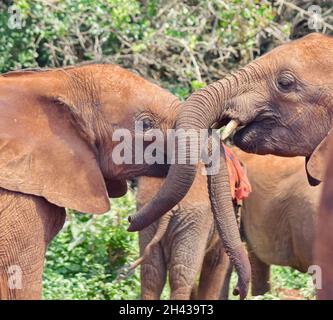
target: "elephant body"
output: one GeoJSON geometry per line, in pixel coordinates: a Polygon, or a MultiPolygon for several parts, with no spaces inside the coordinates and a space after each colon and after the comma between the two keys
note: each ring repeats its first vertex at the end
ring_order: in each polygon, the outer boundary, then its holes
{"type": "MultiPolygon", "coordinates": [[[[224,280],[230,276],[232,267],[225,249],[217,231],[209,199],[207,183],[207,176],[202,174],[203,166],[202,163],[197,173],[193,184],[190,190],[183,200],[157,222],[149,226],[139,233],[140,251],[141,257],[133,264],[132,268],[141,263],[141,294],[143,299],[159,299],[168,274],[171,288],[171,299],[188,299],[192,298],[205,299],[218,299],[222,289],[222,298],[227,298],[229,286],[229,282],[224,280]],[[200,279],[197,287],[196,279],[200,274],[200,279]]],[[[233,194],[234,204],[234,210],[238,209],[237,201],[247,197],[251,188],[239,162],[231,150],[224,146],[227,156],[226,160],[230,179],[230,188],[224,191],[233,194]]],[[[163,183],[163,179],[140,177],[138,182],[137,205],[139,209],[144,205],[149,202],[163,183]]]]}
{"type": "Polygon", "coordinates": [[[320,204],[316,234],[314,264],[320,267],[320,274],[315,274],[316,276],[320,276],[321,284],[317,288],[317,295],[320,300],[333,300],[333,238],[332,232],[333,230],[333,196],[332,192],[333,188],[333,168],[331,165],[333,162],[333,131],[331,130],[326,148],[323,156],[323,161],[327,164],[325,169],[321,174],[324,179],[323,190],[320,204]]]}
{"type": "MultiPolygon", "coordinates": [[[[139,233],[140,254],[144,255],[145,249],[154,238],[162,224],[166,224],[166,229],[160,240],[151,250],[141,264],[141,298],[146,300],[159,299],[167,278],[168,273],[171,291],[170,299],[182,299],[187,300],[191,298],[208,299],[218,299],[224,280],[222,275],[226,273],[230,263],[215,227],[213,216],[211,212],[207,186],[207,177],[198,173],[190,191],[182,201],[162,218],[139,233]],[[196,280],[201,270],[201,277],[198,290],[196,293],[196,280]]],[[[138,182],[137,205],[139,209],[150,200],[163,183],[163,179],[156,178],[140,177],[138,182]]]]}
{"type": "MultiPolygon", "coordinates": [[[[320,169],[323,165],[319,151],[327,149],[327,134],[333,127],[333,37],[317,33],[312,33],[302,38],[282,44],[235,72],[203,88],[192,93],[182,106],[176,120],[176,129],[191,131],[227,126],[224,138],[240,127],[233,137],[235,144],[244,151],[262,155],[269,154],[287,157],[302,156],[306,158],[310,184],[319,183],[323,175],[320,169]]],[[[217,226],[225,247],[229,252],[238,274],[237,290],[243,299],[247,294],[250,275],[250,267],[237,232],[236,222],[232,219],[231,206],[226,210],[225,204],[229,202],[221,191],[226,183],[226,169],[208,179],[210,199],[217,226]]],[[[190,189],[197,167],[188,161],[187,165],[172,164],[164,186],[171,186],[176,183],[184,190],[190,189]]],[[[146,226],[138,220],[151,222],[155,218],[153,213],[156,208],[148,206],[149,210],[140,210],[137,221],[131,221],[137,231],[146,226]]],[[[171,199],[174,197],[172,188],[162,188],[156,198],[171,199]]],[[[187,161],[191,158],[191,149],[186,147],[184,157],[187,161]]],[[[169,210],[164,201],[158,208],[169,210]]],[[[333,251],[323,243],[327,248],[333,260],[333,251]]],[[[154,201],[156,207],[158,202],[154,201]]],[[[173,203],[169,202],[172,208],[173,203]]]]}
{"type": "MultiPolygon", "coordinates": [[[[127,150],[127,145],[153,128],[159,128],[164,135],[167,128],[172,127],[179,102],[177,98],[162,88],[120,67],[109,64],[91,64],[64,68],[41,70],[21,70],[0,75],[0,255],[0,299],[37,299],[41,297],[42,279],[45,252],[48,244],[61,228],[65,220],[65,207],[87,213],[101,214],[110,209],[109,197],[120,197],[127,192],[127,179],[142,175],[165,176],[168,168],[166,164],[159,165],[142,162],[125,162],[132,159],[136,146],[127,150]],[[114,160],[114,150],[121,145],[121,141],[113,138],[117,128],[127,132],[130,140],[124,148],[128,158],[119,163],[114,160]],[[138,122],[143,122],[142,130],[137,132],[134,125],[138,122]]],[[[143,150],[150,144],[145,142],[143,146],[143,150]]]]}
{"type": "MultiPolygon", "coordinates": [[[[303,157],[287,158],[268,155],[262,156],[245,153],[237,148],[232,148],[245,167],[252,189],[248,198],[244,199],[241,208],[241,221],[244,238],[246,242],[252,270],[252,295],[260,295],[270,290],[270,265],[289,266],[305,273],[313,261],[315,226],[321,190],[320,186],[313,187],[308,184],[303,157]]],[[[198,172],[194,183],[184,200],[158,222],[141,231],[139,235],[141,255],[145,255],[145,248],[153,241],[162,225],[167,226],[165,232],[158,235],[154,246],[142,263],[141,269],[142,299],[159,299],[169,271],[171,299],[187,299],[191,298],[210,299],[227,298],[231,271],[232,267],[216,231],[216,227],[212,217],[205,177],[198,172]],[[195,281],[199,274],[200,279],[198,288],[195,281]]],[[[159,188],[163,179],[140,177],[138,186],[137,201],[139,208],[147,202],[159,188]]]]}
{"type": "Polygon", "coordinates": [[[313,255],[315,228],[321,190],[320,186],[313,187],[308,184],[304,163],[304,158],[300,157],[290,158],[284,158],[270,155],[260,156],[246,153],[235,149],[236,153],[246,168],[247,174],[251,183],[252,191],[248,198],[244,200],[241,212],[241,220],[252,268],[252,295],[258,295],[263,294],[269,290],[269,271],[270,265],[290,266],[302,272],[307,272],[309,267],[313,262],[313,255]]]}

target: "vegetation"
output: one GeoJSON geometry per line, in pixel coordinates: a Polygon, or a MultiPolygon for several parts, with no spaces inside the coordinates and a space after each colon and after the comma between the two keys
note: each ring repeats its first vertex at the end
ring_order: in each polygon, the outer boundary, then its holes
{"type": "MultiPolygon", "coordinates": [[[[267,51],[275,45],[313,30],[309,30],[307,25],[309,0],[282,1],[250,0],[207,1],[191,0],[181,1],[141,0],[15,0],[0,2],[0,72],[29,67],[58,67],[93,60],[105,60],[119,64],[163,85],[181,98],[185,97],[191,92],[241,66],[267,51]]],[[[130,193],[125,197],[112,202],[112,211],[102,216],[92,216],[69,212],[66,226],[49,247],[44,278],[44,299],[135,299],[139,297],[139,279],[137,274],[119,283],[115,280],[120,267],[137,257],[137,235],[126,232],[127,223],[124,219],[135,209],[134,194],[130,193]]],[[[306,289],[307,277],[289,269],[275,267],[273,271],[273,293],[262,298],[280,298],[284,296],[279,288],[296,289],[307,298],[312,296],[311,290],[306,289]]],[[[311,1],[322,6],[322,16],[325,20],[325,32],[331,33],[333,24],[329,1],[311,1]]]]}
{"type": "Polygon", "coordinates": [[[265,52],[277,44],[312,31],[307,27],[308,15],[307,8],[312,3],[321,5],[326,32],[332,32],[332,17],[328,1],[323,0],[311,1],[303,0],[285,1],[251,0],[210,0],[206,1],[194,0],[181,1],[177,0],[51,0],[16,0],[0,2],[0,72],[19,68],[63,66],[89,60],[105,59],[135,70],[142,75],[165,85],[184,98],[190,90],[200,88],[203,84],[222,77],[231,70],[247,63],[255,57],[265,52]],[[9,6],[14,3],[15,7],[9,6]]]}
{"type": "Polygon", "coordinates": [[[139,279],[138,274],[120,282],[115,281],[118,269],[130,260],[134,260],[138,255],[137,234],[125,231],[128,226],[127,219],[128,215],[134,211],[135,207],[134,195],[131,191],[126,196],[111,202],[112,210],[104,215],[96,216],[72,212],[68,212],[68,218],[64,228],[51,244],[48,249],[43,282],[44,288],[43,293],[44,299],[137,299],[139,295],[139,279]]]}
{"type": "MultiPolygon", "coordinates": [[[[134,261],[138,256],[137,234],[127,232],[127,218],[135,209],[134,192],[130,191],[125,197],[111,201],[112,209],[109,213],[100,216],[84,215],[79,213],[69,212],[68,219],[64,228],[51,244],[48,250],[43,282],[44,286],[43,295],[45,299],[139,299],[140,293],[139,271],[126,279],[120,281],[116,280],[121,267],[134,261]]],[[[254,297],[257,299],[314,299],[314,293],[309,283],[311,277],[290,268],[272,267],[272,292],[263,296],[254,297]]],[[[235,286],[237,278],[234,273],[229,297],[233,298],[231,289],[235,286]]],[[[165,288],[162,298],[168,299],[169,289],[165,288]]]]}

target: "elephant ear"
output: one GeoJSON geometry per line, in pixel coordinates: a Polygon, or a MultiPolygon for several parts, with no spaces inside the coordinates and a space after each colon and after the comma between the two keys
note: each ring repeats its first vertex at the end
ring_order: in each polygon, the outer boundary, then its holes
{"type": "Polygon", "coordinates": [[[103,213],[109,210],[110,206],[105,183],[92,146],[87,141],[82,133],[78,130],[68,105],[64,105],[64,98],[61,104],[54,98],[50,99],[49,95],[57,97],[57,91],[50,94],[49,90],[55,90],[56,85],[52,75],[47,77],[43,73],[36,79],[32,76],[24,76],[0,77],[0,187],[10,190],[43,197],[49,201],[61,207],[65,207],[88,213],[103,213]]]}
{"type": "Polygon", "coordinates": [[[306,169],[308,180],[311,186],[315,186],[319,184],[323,181],[324,173],[325,173],[327,153],[330,142],[333,138],[333,130],[331,130],[325,138],[321,142],[316,148],[313,152],[311,156],[306,158],[306,169]]]}

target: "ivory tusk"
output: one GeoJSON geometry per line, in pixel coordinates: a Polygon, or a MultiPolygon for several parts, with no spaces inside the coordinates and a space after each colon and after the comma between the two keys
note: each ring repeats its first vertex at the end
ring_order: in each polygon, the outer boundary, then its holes
{"type": "Polygon", "coordinates": [[[222,140],[226,140],[237,128],[239,124],[238,123],[236,120],[231,120],[226,126],[222,134],[221,138],[222,140]]]}

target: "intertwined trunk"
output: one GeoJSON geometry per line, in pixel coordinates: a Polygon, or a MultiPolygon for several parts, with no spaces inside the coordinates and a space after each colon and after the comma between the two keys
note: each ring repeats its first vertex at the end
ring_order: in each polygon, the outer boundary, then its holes
{"type": "MultiPolygon", "coordinates": [[[[176,125],[176,129],[193,130],[207,129],[218,123],[236,116],[239,120],[243,115],[237,113],[231,100],[237,95],[239,89],[243,88],[249,81],[249,77],[244,69],[237,74],[216,82],[192,94],[184,104],[179,114],[176,125]]],[[[246,252],[241,242],[238,228],[232,205],[228,177],[228,173],[225,161],[225,157],[222,150],[220,170],[217,175],[210,176],[208,180],[212,208],[219,232],[226,250],[235,266],[239,276],[238,285],[236,289],[242,298],[246,297],[250,275],[250,266],[246,252]]],[[[131,225],[129,230],[133,231],[142,229],[160,217],[174,206],[184,197],[191,186],[195,176],[196,170],[196,166],[188,164],[183,165],[177,164],[172,165],[166,180],[159,192],[151,202],[130,219],[131,225]]],[[[180,158],[184,157],[190,159],[190,149],[188,144],[186,150],[181,150],[180,158]]]]}

